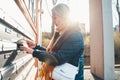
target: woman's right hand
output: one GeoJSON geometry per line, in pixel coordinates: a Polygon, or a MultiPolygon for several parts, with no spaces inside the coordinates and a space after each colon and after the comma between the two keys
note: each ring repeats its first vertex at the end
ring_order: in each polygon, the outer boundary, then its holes
{"type": "Polygon", "coordinates": [[[29,47],[24,46],[20,46],[20,50],[21,48],[24,52],[25,51],[27,52],[25,53],[32,54],[34,50],[29,47]]]}
{"type": "Polygon", "coordinates": [[[36,43],[34,41],[30,40],[26,40],[26,42],[28,45],[28,47],[32,48],[32,49],[36,47],[36,43]]]}

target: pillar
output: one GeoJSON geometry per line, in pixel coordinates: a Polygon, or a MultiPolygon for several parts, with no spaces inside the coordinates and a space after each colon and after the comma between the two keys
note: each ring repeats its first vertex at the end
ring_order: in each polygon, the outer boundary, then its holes
{"type": "Polygon", "coordinates": [[[100,78],[106,80],[115,80],[114,77],[114,40],[113,33],[112,14],[112,0],[89,0],[90,16],[90,37],[91,35],[90,40],[90,57],[91,69],[91,73],[100,78]]]}

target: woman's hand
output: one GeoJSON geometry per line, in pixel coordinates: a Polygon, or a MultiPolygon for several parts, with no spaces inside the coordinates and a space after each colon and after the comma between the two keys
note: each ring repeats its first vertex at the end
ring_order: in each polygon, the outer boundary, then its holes
{"type": "Polygon", "coordinates": [[[25,53],[32,54],[34,50],[31,48],[23,46],[20,46],[20,50],[21,48],[24,52],[25,51],[27,52],[25,53]]]}
{"type": "Polygon", "coordinates": [[[36,43],[30,40],[26,40],[26,42],[28,45],[28,47],[32,48],[32,49],[36,47],[36,43]]]}

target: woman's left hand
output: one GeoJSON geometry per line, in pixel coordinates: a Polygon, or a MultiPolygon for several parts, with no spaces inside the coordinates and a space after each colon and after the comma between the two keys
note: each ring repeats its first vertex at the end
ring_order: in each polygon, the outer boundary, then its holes
{"type": "Polygon", "coordinates": [[[20,48],[24,51],[26,51],[26,53],[31,54],[32,54],[34,50],[31,48],[23,46],[20,46],[20,48]]]}

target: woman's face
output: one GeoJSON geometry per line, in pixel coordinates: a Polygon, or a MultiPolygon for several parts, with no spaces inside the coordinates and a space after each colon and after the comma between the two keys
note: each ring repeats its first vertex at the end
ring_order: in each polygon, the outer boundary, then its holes
{"type": "Polygon", "coordinates": [[[53,22],[56,26],[57,27],[63,26],[64,22],[65,22],[64,18],[59,16],[54,13],[53,12],[52,17],[53,22]]]}

